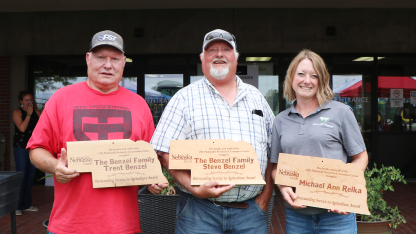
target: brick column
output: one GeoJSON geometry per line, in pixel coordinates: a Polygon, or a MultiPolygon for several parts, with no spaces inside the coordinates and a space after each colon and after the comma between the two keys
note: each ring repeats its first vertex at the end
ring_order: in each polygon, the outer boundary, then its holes
{"type": "Polygon", "coordinates": [[[6,137],[6,145],[5,164],[4,171],[11,171],[10,152],[10,130],[11,132],[10,125],[10,121],[11,115],[10,111],[11,93],[11,80],[10,71],[11,69],[10,56],[0,56],[0,132],[4,133],[6,137]]]}

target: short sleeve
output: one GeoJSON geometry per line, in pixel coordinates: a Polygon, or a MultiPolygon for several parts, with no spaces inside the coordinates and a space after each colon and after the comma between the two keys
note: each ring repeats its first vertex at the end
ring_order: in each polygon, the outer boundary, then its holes
{"type": "MultiPolygon", "coordinates": [[[[60,152],[58,141],[57,142],[58,137],[54,133],[52,125],[48,111],[50,110],[46,107],[42,113],[39,120],[27,145],[26,149],[28,150],[38,148],[42,148],[48,151],[55,156],[60,152]]],[[[50,103],[47,103],[47,107],[50,103]]]]}
{"type": "Polygon", "coordinates": [[[142,140],[150,143],[152,137],[154,133],[155,129],[152,115],[148,106],[145,104],[144,108],[146,108],[146,115],[147,117],[145,118],[147,123],[146,129],[143,131],[142,132],[142,140]]]}
{"type": "Polygon", "coordinates": [[[269,158],[271,154],[272,140],[272,135],[273,121],[275,117],[267,102],[264,98],[263,96],[262,96],[264,104],[262,105],[264,106],[263,110],[265,110],[266,127],[267,135],[267,154],[269,158]]]}
{"type": "Polygon", "coordinates": [[[343,121],[342,122],[340,130],[341,140],[342,138],[342,144],[348,155],[349,156],[353,156],[362,152],[366,150],[365,144],[355,117],[352,111],[348,108],[345,112],[343,121]]]}
{"type": "Polygon", "coordinates": [[[170,145],[170,140],[182,140],[186,139],[186,132],[185,134],[186,127],[186,123],[184,115],[184,106],[182,98],[180,98],[180,93],[177,93],[170,101],[166,107],[161,117],[152,138],[151,143],[155,150],[164,152],[169,153],[170,145]]]}
{"type": "Polygon", "coordinates": [[[270,158],[270,162],[275,163],[279,162],[278,161],[279,153],[281,153],[282,152],[280,139],[280,135],[278,125],[279,124],[278,117],[276,117],[273,124],[272,132],[271,151],[270,158]]]}

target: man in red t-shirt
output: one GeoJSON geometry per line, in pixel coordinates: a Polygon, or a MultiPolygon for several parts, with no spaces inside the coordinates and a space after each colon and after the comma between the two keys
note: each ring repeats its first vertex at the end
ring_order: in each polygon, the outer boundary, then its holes
{"type": "Polygon", "coordinates": [[[154,131],[154,125],[151,113],[144,99],[138,95],[124,88],[119,86],[126,61],[124,54],[124,44],[121,36],[111,31],[102,31],[93,36],[89,52],[85,55],[88,68],[88,81],[64,87],[55,92],[47,103],[39,121],[27,146],[30,151],[30,157],[33,164],[42,170],[55,175],[55,199],[49,222],[48,230],[53,233],[141,233],[138,206],[138,186],[93,189],[91,173],[79,173],[75,170],[67,168],[67,156],[65,148],[68,141],[79,141],[125,139],[150,141],[154,131]]]}

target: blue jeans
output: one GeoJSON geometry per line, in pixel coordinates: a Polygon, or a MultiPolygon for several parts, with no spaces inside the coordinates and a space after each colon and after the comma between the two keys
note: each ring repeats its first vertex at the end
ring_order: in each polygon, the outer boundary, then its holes
{"type": "Polygon", "coordinates": [[[330,234],[334,233],[341,234],[352,234],[357,233],[356,219],[354,213],[350,213],[349,215],[342,215],[331,212],[326,212],[314,215],[310,215],[299,213],[291,209],[286,208],[286,234],[295,234],[299,233],[306,234],[330,234]]]}
{"type": "MultiPolygon", "coordinates": [[[[54,234],[56,233],[49,232],[49,234],[54,234]]],[[[141,234],[139,233],[134,233],[137,234],[141,234]]]]}
{"type": "Polygon", "coordinates": [[[22,210],[26,209],[32,206],[32,195],[31,193],[33,182],[35,172],[35,168],[31,162],[29,156],[29,151],[23,148],[15,147],[14,150],[14,154],[16,165],[16,170],[24,173],[21,182],[18,205],[17,209],[22,210]]]}
{"type": "Polygon", "coordinates": [[[215,233],[230,234],[234,233],[239,234],[267,234],[267,229],[266,214],[257,204],[253,198],[244,202],[249,203],[249,207],[245,209],[241,209],[218,206],[209,201],[197,198],[195,196],[182,192],[177,203],[176,214],[176,234],[200,234],[204,233],[209,234],[215,233]]]}
{"type": "MultiPolygon", "coordinates": [[[[49,232],[49,234],[54,234],[56,233],[49,232]]],[[[134,233],[137,234],[141,234],[139,233],[134,233]]]]}

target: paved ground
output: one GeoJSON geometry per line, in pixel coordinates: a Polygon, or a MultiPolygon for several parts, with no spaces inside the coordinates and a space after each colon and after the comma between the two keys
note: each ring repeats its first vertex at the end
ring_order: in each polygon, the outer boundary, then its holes
{"type": "MultiPolygon", "coordinates": [[[[38,207],[40,211],[36,212],[26,212],[21,216],[17,216],[17,233],[30,234],[42,234],[46,233],[42,224],[44,220],[48,219],[49,217],[53,202],[53,188],[40,185],[34,185],[33,190],[33,195],[34,205],[38,207]]],[[[394,184],[395,192],[385,192],[385,200],[392,206],[398,206],[401,211],[401,213],[406,219],[408,223],[400,225],[398,229],[393,231],[393,233],[400,234],[404,233],[409,234],[416,233],[416,182],[410,182],[406,185],[396,183],[394,184]]],[[[283,200],[279,192],[275,197],[274,207],[272,219],[272,225],[270,229],[270,233],[279,234],[283,234],[285,231],[285,213],[283,200]]],[[[4,234],[11,233],[10,224],[10,215],[7,215],[0,218],[0,233],[4,234]]]]}
{"type": "MultiPolygon", "coordinates": [[[[33,201],[33,205],[39,208],[39,212],[23,212],[23,216],[16,216],[17,228],[17,233],[22,234],[30,233],[37,234],[44,234],[46,233],[45,229],[42,224],[44,220],[46,220],[49,218],[53,203],[54,195],[54,191],[53,187],[47,187],[43,185],[34,185],[32,191],[33,201]]],[[[10,216],[11,215],[7,215],[0,218],[0,234],[6,234],[11,233],[10,216]]]]}

